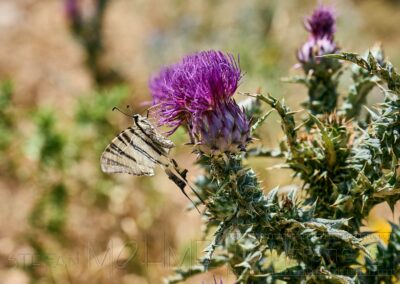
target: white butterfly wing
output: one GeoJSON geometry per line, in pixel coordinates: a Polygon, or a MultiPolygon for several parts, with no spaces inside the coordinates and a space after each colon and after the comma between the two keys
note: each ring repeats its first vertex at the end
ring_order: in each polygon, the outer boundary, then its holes
{"type": "Polygon", "coordinates": [[[126,173],[134,175],[143,175],[150,176],[154,175],[154,169],[157,164],[162,165],[166,165],[169,161],[166,157],[170,148],[165,148],[161,146],[143,131],[141,127],[134,125],[133,127],[129,127],[112,140],[112,141],[106,148],[101,157],[101,168],[104,173],[126,173]]]}

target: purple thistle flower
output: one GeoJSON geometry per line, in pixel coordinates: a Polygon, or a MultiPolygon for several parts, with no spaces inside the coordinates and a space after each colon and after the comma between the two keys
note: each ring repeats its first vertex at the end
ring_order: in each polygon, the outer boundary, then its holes
{"type": "MultiPolygon", "coordinates": [[[[329,65],[330,60],[324,60],[315,57],[327,54],[335,53],[340,50],[334,40],[334,35],[336,28],[336,21],[333,8],[331,8],[320,5],[313,12],[311,16],[306,19],[305,23],[305,27],[310,33],[309,38],[297,52],[297,58],[302,65],[304,70],[307,72],[311,69],[316,69],[318,64],[323,61],[329,65]]],[[[334,69],[338,66],[324,66],[328,68],[334,69]]]]}
{"type": "Polygon", "coordinates": [[[181,124],[187,125],[191,130],[191,124],[196,116],[209,109],[213,109],[218,102],[227,100],[232,97],[238,87],[239,81],[242,75],[240,69],[233,56],[219,51],[210,50],[187,56],[177,64],[162,69],[159,74],[151,79],[149,85],[153,98],[153,104],[159,106],[159,123],[173,128],[171,133],[181,124]]]}
{"type": "Polygon", "coordinates": [[[250,123],[247,119],[244,110],[240,108],[232,98],[237,88],[242,75],[239,66],[232,55],[210,50],[187,56],[177,64],[163,68],[159,74],[151,79],[149,85],[153,98],[153,105],[157,106],[156,111],[160,125],[165,125],[172,128],[170,135],[181,125],[188,127],[192,142],[196,143],[201,151],[211,153],[233,151],[244,148],[250,139],[250,123]]]}
{"type": "Polygon", "coordinates": [[[333,40],[334,34],[336,30],[336,24],[335,13],[332,8],[320,5],[319,7],[315,9],[312,15],[306,19],[305,24],[306,29],[310,32],[312,37],[315,39],[320,39],[325,38],[333,40]]]}

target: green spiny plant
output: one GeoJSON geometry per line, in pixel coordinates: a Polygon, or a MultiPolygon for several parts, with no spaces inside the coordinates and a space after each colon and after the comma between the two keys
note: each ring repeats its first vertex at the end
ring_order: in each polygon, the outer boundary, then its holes
{"type": "MultiPolygon", "coordinates": [[[[384,269],[388,262],[398,251],[394,228],[387,249],[379,244],[378,255],[373,259],[361,243],[361,226],[375,205],[386,202],[393,208],[395,202],[400,199],[399,190],[398,136],[399,132],[399,76],[389,62],[384,60],[381,49],[376,49],[368,55],[368,61],[354,54],[340,53],[333,40],[334,21],[330,9],[319,8],[308,21],[307,27],[312,36],[299,52],[298,58],[307,76],[288,80],[303,83],[308,87],[309,102],[305,104],[309,112],[308,117],[303,123],[297,124],[294,112],[275,98],[258,94],[253,96],[259,101],[265,102],[279,113],[285,139],[278,150],[254,148],[244,154],[236,152],[224,144],[228,140],[242,150],[247,143],[234,137],[234,130],[255,130],[267,118],[270,112],[262,116],[255,109],[252,126],[248,129],[241,119],[242,114],[237,110],[232,121],[218,116],[220,112],[229,117],[230,110],[218,110],[218,100],[229,101],[235,87],[235,65],[228,71],[218,67],[221,57],[213,58],[211,53],[197,54],[166,70],[180,79],[175,82],[164,81],[168,73],[160,73],[160,81],[154,80],[151,84],[155,103],[164,103],[164,88],[174,91],[168,95],[185,100],[189,96],[218,96],[207,100],[217,112],[211,117],[193,102],[187,111],[176,106],[170,106],[176,115],[172,117],[161,112],[161,123],[173,126],[179,124],[186,125],[198,156],[198,163],[204,170],[205,174],[197,178],[196,184],[205,203],[205,234],[213,233],[213,238],[198,266],[186,269],[177,269],[177,274],[169,279],[170,284],[179,282],[194,274],[203,272],[210,268],[227,264],[237,277],[237,283],[274,283],[279,280],[291,283],[358,283],[363,279],[370,279],[371,271],[379,271],[377,267],[384,269]],[[254,172],[245,165],[245,157],[251,155],[272,157],[276,156],[285,157],[287,165],[301,181],[304,194],[300,195],[293,191],[279,198],[275,189],[265,196],[254,172]],[[193,82],[178,77],[185,72],[196,78],[197,73],[191,73],[190,65],[196,64],[196,59],[208,56],[209,68],[224,75],[204,71],[200,78],[214,83],[220,80],[221,88],[215,87],[208,93],[194,92],[193,82]],[[391,92],[385,91],[385,102],[379,105],[377,112],[370,111],[365,120],[353,120],[359,117],[361,106],[365,104],[368,94],[376,84],[386,82],[391,92]],[[339,59],[352,61],[360,66],[352,70],[354,83],[343,104],[339,107],[337,87],[342,70],[342,64],[339,59]],[[268,251],[272,250],[293,260],[297,263],[288,267],[276,267],[267,264],[268,251]],[[184,88],[174,90],[176,83],[184,88]],[[365,258],[364,264],[359,262],[360,256],[365,258]],[[219,135],[224,138],[224,142],[219,142],[219,135]],[[215,132],[214,126],[223,128],[215,132]],[[208,133],[201,132],[204,126],[208,133]]],[[[390,265],[393,273],[379,278],[394,282],[397,266],[396,262],[390,265]]],[[[252,116],[251,107],[244,112],[248,118],[252,116]]],[[[208,84],[197,80],[196,84],[208,84]]]]}

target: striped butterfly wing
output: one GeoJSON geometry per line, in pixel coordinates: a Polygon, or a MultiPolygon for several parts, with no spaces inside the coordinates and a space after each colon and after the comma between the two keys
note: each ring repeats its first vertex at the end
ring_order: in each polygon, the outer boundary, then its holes
{"type": "MultiPolygon", "coordinates": [[[[101,157],[101,167],[103,172],[108,173],[126,173],[136,175],[145,175],[150,176],[154,175],[154,169],[156,165],[161,165],[170,179],[179,187],[182,192],[189,200],[193,202],[184,190],[187,185],[196,195],[203,204],[204,202],[198,194],[188,183],[186,178],[187,170],[180,169],[174,160],[168,158],[169,150],[174,146],[173,142],[161,135],[152,125],[147,119],[139,115],[133,117],[133,126],[128,128],[115,137],[112,141],[106,148],[101,157]]],[[[198,211],[197,207],[194,203],[194,205],[198,211]]]]}
{"type": "Polygon", "coordinates": [[[154,129],[148,121],[140,116],[137,116],[140,118],[134,118],[134,125],[128,128],[115,137],[112,141],[106,148],[101,157],[101,167],[103,172],[108,173],[125,173],[135,175],[143,175],[150,176],[154,175],[154,169],[156,165],[162,165],[166,166],[170,161],[167,157],[169,150],[173,145],[171,141],[165,138],[154,129]],[[154,135],[158,135],[162,137],[162,143],[156,139],[154,135]],[[165,146],[164,140],[169,141],[166,148],[165,146]],[[140,123],[140,120],[143,120],[148,123],[140,123]]]}
{"type": "Polygon", "coordinates": [[[173,142],[170,140],[166,138],[157,131],[149,121],[148,119],[143,117],[137,114],[134,118],[134,122],[137,129],[138,127],[138,132],[142,135],[142,139],[146,140],[149,143],[154,146],[159,146],[157,147],[161,150],[166,150],[166,154],[168,154],[169,149],[173,148],[174,146],[173,142]]]}

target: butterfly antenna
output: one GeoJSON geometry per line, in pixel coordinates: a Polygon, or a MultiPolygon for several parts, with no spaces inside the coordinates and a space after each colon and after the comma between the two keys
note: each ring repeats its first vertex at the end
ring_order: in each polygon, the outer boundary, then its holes
{"type": "Polygon", "coordinates": [[[130,115],[122,111],[117,107],[113,107],[112,111],[117,110],[121,113],[127,116],[132,118],[133,116],[134,115],[130,115]]]}

